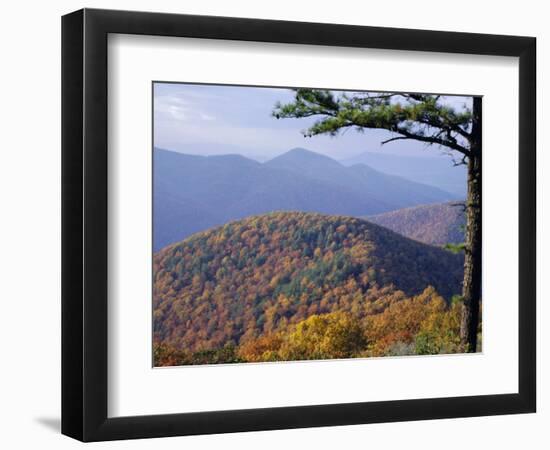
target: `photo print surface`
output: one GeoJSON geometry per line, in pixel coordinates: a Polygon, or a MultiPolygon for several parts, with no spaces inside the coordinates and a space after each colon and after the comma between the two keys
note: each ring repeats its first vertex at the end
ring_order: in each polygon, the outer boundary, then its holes
{"type": "Polygon", "coordinates": [[[297,88],[283,88],[153,82],[153,366],[158,367],[210,364],[252,363],[481,352],[481,98],[452,95],[297,88]]]}

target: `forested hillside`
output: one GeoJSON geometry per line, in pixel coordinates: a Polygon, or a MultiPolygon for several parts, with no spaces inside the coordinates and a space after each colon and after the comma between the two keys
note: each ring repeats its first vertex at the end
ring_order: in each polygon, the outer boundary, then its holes
{"type": "Polygon", "coordinates": [[[356,218],[297,212],[273,212],[236,221],[196,235],[166,248],[154,255],[154,328],[156,365],[161,365],[359,356],[451,351],[456,337],[457,314],[450,298],[461,291],[463,256],[410,240],[380,226],[356,218]]]}
{"type": "Polygon", "coordinates": [[[446,244],[456,244],[464,242],[465,225],[466,221],[463,204],[454,202],[440,204],[424,205],[402,209],[368,217],[366,219],[412,239],[428,244],[442,246],[446,244]]]}

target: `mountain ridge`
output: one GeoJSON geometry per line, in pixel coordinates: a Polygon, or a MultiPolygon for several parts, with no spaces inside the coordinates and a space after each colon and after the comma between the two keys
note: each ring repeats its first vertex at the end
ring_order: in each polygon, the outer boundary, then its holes
{"type": "Polygon", "coordinates": [[[437,187],[453,194],[458,198],[464,198],[466,194],[467,179],[466,166],[453,166],[450,157],[446,155],[431,154],[423,156],[399,155],[382,152],[375,152],[367,151],[353,157],[339,160],[340,163],[346,166],[351,166],[355,164],[365,164],[375,169],[387,174],[400,176],[412,181],[418,182],[437,187]]]}
{"type": "Polygon", "coordinates": [[[349,168],[330,158],[298,147],[263,164],[240,155],[222,155],[206,156],[190,155],[154,148],[154,251],[203,229],[223,224],[228,221],[276,210],[298,210],[331,214],[356,216],[371,215],[422,203],[437,203],[453,199],[452,194],[398,177],[387,175],[364,166],[349,168]]]}
{"type": "Polygon", "coordinates": [[[171,245],[154,255],[153,306],[155,338],[179,348],[197,350],[241,344],[264,333],[269,333],[313,315],[339,311],[361,316],[383,309],[383,298],[398,290],[408,295],[417,295],[431,285],[448,300],[460,292],[463,258],[450,252],[409,239],[373,223],[356,218],[299,212],[275,212],[241,219],[194,235],[182,241],[171,245]]]}
{"type": "Polygon", "coordinates": [[[448,244],[458,244],[464,242],[466,220],[463,203],[457,202],[450,202],[441,204],[421,205],[388,212],[376,215],[363,217],[367,220],[387,228],[404,236],[426,244],[441,246],[448,244]]]}

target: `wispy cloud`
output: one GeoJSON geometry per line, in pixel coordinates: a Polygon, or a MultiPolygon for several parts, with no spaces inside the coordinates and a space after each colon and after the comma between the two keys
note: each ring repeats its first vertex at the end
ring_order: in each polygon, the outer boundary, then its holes
{"type": "Polygon", "coordinates": [[[207,121],[211,121],[215,120],[215,117],[211,115],[204,113],[199,113],[199,117],[203,120],[207,121]]]}
{"type": "Polygon", "coordinates": [[[161,121],[164,120],[186,121],[187,122],[196,120],[209,121],[215,120],[215,116],[209,113],[202,111],[200,105],[182,96],[176,95],[160,95],[155,97],[154,102],[155,119],[156,118],[161,121]]]}
{"type": "MultiPolygon", "coordinates": [[[[302,146],[339,159],[350,157],[366,151],[381,151],[400,154],[427,154],[423,144],[411,141],[399,141],[386,146],[382,149],[380,143],[387,138],[387,131],[379,130],[369,130],[361,134],[351,131],[335,139],[328,136],[318,136],[305,140],[301,131],[313,123],[315,118],[296,120],[275,120],[271,114],[276,101],[291,101],[293,94],[289,89],[184,84],[156,83],[155,87],[154,108],[154,138],[156,146],[168,149],[204,154],[210,153],[214,147],[222,151],[225,146],[231,153],[238,149],[244,154],[262,155],[282,153],[293,147],[302,146]]],[[[466,97],[445,97],[445,101],[455,107],[460,108],[472,100],[466,97]]]]}
{"type": "Polygon", "coordinates": [[[189,104],[182,99],[178,97],[172,96],[156,96],[154,100],[154,106],[155,114],[163,114],[177,120],[186,120],[191,109],[189,104]]]}

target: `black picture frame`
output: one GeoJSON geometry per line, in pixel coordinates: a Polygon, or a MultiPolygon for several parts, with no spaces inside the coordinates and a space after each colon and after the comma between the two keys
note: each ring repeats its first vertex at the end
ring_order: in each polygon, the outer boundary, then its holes
{"type": "Polygon", "coordinates": [[[536,38],[529,37],[477,34],[234,18],[84,9],[62,17],[62,433],[83,441],[92,441],[342,425],[536,412],[536,167],[535,143],[536,135],[536,38]],[[109,418],[107,414],[108,385],[107,374],[107,193],[107,37],[109,33],[184,37],[417,51],[510,56],[519,57],[519,322],[519,393],[508,394],[271,408],[109,418]]]}

